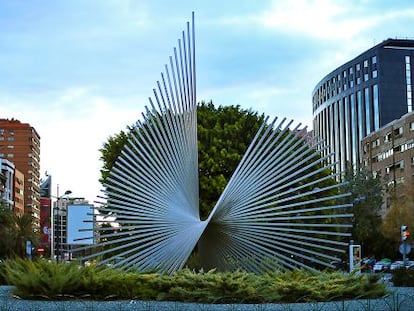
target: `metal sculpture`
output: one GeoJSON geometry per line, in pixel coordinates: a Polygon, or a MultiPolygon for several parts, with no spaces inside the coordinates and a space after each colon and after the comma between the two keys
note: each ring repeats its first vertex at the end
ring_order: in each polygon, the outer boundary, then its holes
{"type": "Polygon", "coordinates": [[[93,246],[101,250],[83,259],[100,258],[101,264],[112,263],[119,267],[156,270],[171,273],[182,268],[197,244],[203,266],[207,268],[230,269],[243,269],[256,272],[277,269],[328,267],[347,246],[340,238],[348,236],[350,213],[345,212],[351,204],[337,204],[338,200],[348,195],[339,193],[340,184],[332,181],[334,176],[319,173],[333,168],[335,163],[327,164],[333,155],[321,156],[322,143],[299,129],[300,124],[291,130],[292,122],[274,120],[268,125],[268,118],[261,127],[208,218],[202,222],[199,217],[196,83],[195,64],[194,17],[193,13],[191,32],[189,23],[176,48],[153,92],[155,100],[149,99],[150,105],[131,133],[131,137],[115,164],[105,185],[107,203],[97,208],[105,215],[114,215],[114,225],[97,228],[99,243],[93,246]]]}

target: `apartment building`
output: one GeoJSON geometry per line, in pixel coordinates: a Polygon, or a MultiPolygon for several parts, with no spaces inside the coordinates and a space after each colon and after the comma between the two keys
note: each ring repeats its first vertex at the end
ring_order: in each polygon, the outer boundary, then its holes
{"type": "MultiPolygon", "coordinates": [[[[0,157],[8,160],[14,163],[16,169],[24,175],[24,180],[23,184],[19,179],[17,183],[25,188],[19,193],[24,195],[23,201],[24,203],[24,213],[30,213],[39,224],[40,214],[39,186],[40,180],[40,137],[36,130],[30,124],[21,122],[15,119],[0,119],[0,157]]],[[[19,201],[23,198],[19,197],[19,201]]]]}
{"type": "MultiPolygon", "coordinates": [[[[361,163],[362,167],[384,177],[390,186],[396,186],[403,183],[414,181],[414,113],[412,112],[404,115],[400,118],[389,123],[362,139],[361,144],[361,163]]],[[[382,212],[384,214],[389,210],[391,202],[389,195],[386,194],[382,212]]]]}

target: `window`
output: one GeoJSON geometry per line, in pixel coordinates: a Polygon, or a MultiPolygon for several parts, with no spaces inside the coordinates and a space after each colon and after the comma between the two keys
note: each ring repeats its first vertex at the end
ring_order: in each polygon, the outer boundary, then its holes
{"type": "Polygon", "coordinates": [[[360,64],[356,64],[356,71],[360,71],[361,67],[361,65],[360,64]]]}
{"type": "Polygon", "coordinates": [[[372,141],[372,147],[374,148],[380,145],[380,140],[378,137],[376,140],[372,141]]]}
{"type": "Polygon", "coordinates": [[[414,156],[412,157],[411,158],[411,165],[414,166],[414,156]]]}
{"type": "Polygon", "coordinates": [[[14,154],[8,154],[7,157],[10,158],[14,158],[14,154]]]}
{"type": "Polygon", "coordinates": [[[410,56],[405,56],[406,70],[406,85],[407,91],[406,89],[407,101],[407,111],[410,112],[412,111],[412,98],[411,79],[411,65],[410,56]]]}
{"type": "Polygon", "coordinates": [[[9,141],[14,141],[14,137],[12,136],[10,136],[6,139],[9,141]]]}
{"type": "Polygon", "coordinates": [[[374,79],[378,77],[378,73],[377,70],[373,70],[372,73],[372,78],[374,79]]]}
{"type": "Polygon", "coordinates": [[[371,59],[372,64],[376,64],[377,62],[377,57],[375,56],[374,55],[371,59]]]}
{"type": "Polygon", "coordinates": [[[392,133],[387,133],[385,137],[384,138],[384,142],[390,142],[392,138],[392,133]]]}
{"type": "Polygon", "coordinates": [[[390,150],[385,150],[385,151],[380,153],[377,155],[377,159],[378,161],[382,161],[390,157],[394,154],[393,149],[388,149],[390,150]]]}
{"type": "Polygon", "coordinates": [[[10,149],[14,149],[14,145],[8,145],[7,148],[10,149]]]}
{"type": "Polygon", "coordinates": [[[363,61],[364,68],[367,68],[368,66],[368,60],[364,60],[364,63],[363,61]]]}
{"type": "Polygon", "coordinates": [[[394,135],[397,136],[401,136],[403,133],[403,127],[399,127],[399,128],[394,129],[394,135]]]}
{"type": "Polygon", "coordinates": [[[373,176],[375,179],[378,175],[378,177],[381,176],[381,169],[378,170],[373,172],[373,176]]]}
{"type": "Polygon", "coordinates": [[[414,122],[410,122],[410,130],[413,131],[414,131],[414,122]]]}
{"type": "Polygon", "coordinates": [[[396,180],[396,184],[403,184],[405,182],[405,178],[403,177],[398,178],[396,180]]]}
{"type": "Polygon", "coordinates": [[[368,81],[369,77],[369,75],[370,74],[366,73],[364,75],[364,81],[368,81]]]}
{"type": "Polygon", "coordinates": [[[414,141],[412,140],[404,144],[404,147],[402,151],[403,151],[414,148],[414,141]]]}
{"type": "Polygon", "coordinates": [[[394,168],[397,169],[403,169],[404,167],[404,160],[402,160],[400,161],[396,163],[395,162],[394,168]]]}

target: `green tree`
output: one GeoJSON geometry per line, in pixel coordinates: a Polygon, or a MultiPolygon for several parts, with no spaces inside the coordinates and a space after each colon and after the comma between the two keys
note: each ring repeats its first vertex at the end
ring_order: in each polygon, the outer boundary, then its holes
{"type": "MultiPolygon", "coordinates": [[[[382,232],[386,238],[390,241],[390,248],[392,248],[396,253],[401,242],[400,228],[403,224],[408,226],[408,228],[412,230],[414,227],[414,185],[409,183],[410,184],[404,184],[398,185],[392,193],[391,200],[391,206],[390,210],[386,215],[383,222],[382,227],[382,232]]],[[[408,242],[414,238],[409,237],[408,242]]]]}
{"type": "Polygon", "coordinates": [[[264,116],[250,110],[244,110],[237,106],[228,106],[216,108],[211,102],[207,103],[202,102],[198,107],[197,111],[198,127],[197,125],[198,137],[199,175],[200,189],[200,214],[202,218],[206,218],[215,204],[225,187],[231,176],[264,120],[264,116]]]}
{"type": "Polygon", "coordinates": [[[0,258],[9,258],[20,257],[22,258],[26,256],[26,241],[28,240],[32,241],[32,245],[36,245],[39,240],[39,234],[33,231],[33,218],[30,214],[18,215],[14,215],[11,209],[1,204],[0,209],[0,258]]]}
{"type": "Polygon", "coordinates": [[[121,152],[124,146],[127,142],[130,136],[129,133],[132,129],[131,127],[127,127],[128,132],[122,131],[114,136],[110,136],[99,151],[101,152],[101,159],[103,164],[101,170],[100,169],[101,175],[100,182],[104,184],[109,175],[109,173],[121,152]]]}
{"type": "MultiPolygon", "coordinates": [[[[197,124],[198,138],[199,174],[200,186],[200,214],[202,218],[207,217],[239,162],[244,153],[263,121],[264,116],[250,110],[244,110],[237,106],[216,107],[211,103],[200,102],[197,111],[198,126],[197,124]]],[[[104,184],[109,172],[130,137],[131,125],[126,130],[109,137],[100,150],[103,164],[101,171],[101,177],[100,181],[104,184]]]]}
{"type": "Polygon", "coordinates": [[[11,210],[5,206],[5,204],[0,199],[0,254],[0,258],[7,258],[11,257],[12,253],[13,239],[12,240],[13,224],[13,214],[11,210]]]}
{"type": "Polygon", "coordinates": [[[363,170],[355,173],[348,171],[344,178],[348,182],[344,190],[352,194],[353,209],[354,219],[352,233],[352,238],[356,244],[361,244],[363,256],[367,256],[376,255],[380,256],[384,255],[384,238],[381,232],[381,227],[382,221],[380,212],[383,199],[383,186],[380,174],[375,176],[370,172],[363,170]]]}

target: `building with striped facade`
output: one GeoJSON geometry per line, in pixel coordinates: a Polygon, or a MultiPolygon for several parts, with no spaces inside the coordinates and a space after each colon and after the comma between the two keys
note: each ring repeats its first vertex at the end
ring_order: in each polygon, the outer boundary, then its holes
{"type": "Polygon", "coordinates": [[[336,169],[343,171],[348,168],[359,169],[361,161],[360,143],[363,138],[387,124],[407,113],[412,111],[412,92],[414,52],[414,40],[387,39],[334,70],[326,76],[317,84],[312,93],[313,109],[313,126],[315,134],[325,140],[329,147],[325,153],[335,152],[336,169]]]}

